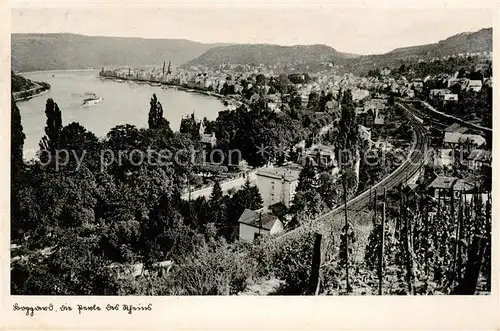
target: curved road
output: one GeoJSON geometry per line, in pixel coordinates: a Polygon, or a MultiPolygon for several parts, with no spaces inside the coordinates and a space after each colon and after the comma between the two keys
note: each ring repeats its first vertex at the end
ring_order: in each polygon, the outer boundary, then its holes
{"type": "MultiPolygon", "coordinates": [[[[399,185],[415,175],[425,163],[427,161],[429,138],[425,127],[415,118],[416,114],[407,107],[400,103],[396,103],[399,107],[403,109],[414,128],[415,136],[414,146],[407,160],[388,176],[372,187],[372,193],[370,193],[370,188],[347,202],[347,206],[348,210],[358,210],[370,203],[370,198],[371,194],[376,194],[378,195],[383,194],[384,187],[388,190],[399,185]]],[[[330,220],[339,215],[344,211],[344,205],[339,207],[318,217],[314,222],[330,220]]],[[[276,238],[285,238],[292,234],[300,231],[303,227],[299,227],[276,238]]]]}

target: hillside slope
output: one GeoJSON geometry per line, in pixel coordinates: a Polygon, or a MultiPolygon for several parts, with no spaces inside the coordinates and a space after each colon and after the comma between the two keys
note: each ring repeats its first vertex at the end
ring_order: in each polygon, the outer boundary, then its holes
{"type": "Polygon", "coordinates": [[[223,46],[211,48],[197,58],[186,64],[186,66],[194,66],[199,65],[212,66],[224,63],[256,65],[254,64],[275,64],[302,63],[326,61],[330,61],[340,58],[353,57],[351,54],[345,56],[331,47],[324,45],[307,45],[285,46],[266,44],[239,44],[237,45],[223,46]]]}
{"type": "Polygon", "coordinates": [[[180,65],[195,58],[217,44],[204,44],[186,40],[168,39],[153,39],[129,38],[85,36],[81,35],[62,33],[64,34],[12,34],[12,68],[17,71],[54,70],[63,69],[99,68],[103,66],[116,65],[127,65],[136,66],[156,64],[160,65],[165,61],[171,60],[174,65],[180,65]]]}
{"type": "Polygon", "coordinates": [[[347,70],[350,70],[355,73],[367,72],[369,70],[378,67],[378,68],[386,66],[391,67],[395,67],[405,63],[416,61],[419,59],[429,59],[433,57],[441,57],[449,55],[462,53],[492,51],[492,28],[487,28],[474,32],[461,33],[450,37],[437,43],[402,48],[398,48],[390,52],[384,54],[361,56],[353,61],[348,60],[343,63],[347,70]]]}

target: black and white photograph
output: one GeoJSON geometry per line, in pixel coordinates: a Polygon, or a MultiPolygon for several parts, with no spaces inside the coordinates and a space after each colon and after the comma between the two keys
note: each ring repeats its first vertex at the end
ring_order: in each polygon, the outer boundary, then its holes
{"type": "Polygon", "coordinates": [[[16,296],[491,296],[497,274],[492,267],[492,217],[493,91],[493,40],[494,17],[491,10],[478,8],[419,8],[287,6],[276,5],[180,7],[23,7],[10,9],[10,75],[10,293],[16,296]]]}

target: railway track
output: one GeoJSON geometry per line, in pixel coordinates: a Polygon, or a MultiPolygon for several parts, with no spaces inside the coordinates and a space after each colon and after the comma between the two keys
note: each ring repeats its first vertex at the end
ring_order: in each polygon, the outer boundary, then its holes
{"type": "MultiPolygon", "coordinates": [[[[370,203],[370,199],[374,194],[379,195],[383,194],[383,189],[389,190],[399,185],[416,174],[425,164],[427,160],[428,154],[429,137],[425,128],[415,117],[415,113],[406,106],[398,102],[396,104],[404,111],[414,128],[414,145],[407,159],[395,170],[388,176],[371,188],[356,196],[347,203],[348,211],[360,210],[365,207],[370,203]]],[[[313,222],[320,222],[329,221],[343,214],[344,208],[344,204],[316,218],[313,222]]],[[[302,227],[299,227],[276,238],[276,239],[288,237],[302,230],[302,227]]]]}
{"type": "MultiPolygon", "coordinates": [[[[348,210],[359,210],[370,202],[370,198],[371,194],[379,195],[383,194],[383,189],[389,190],[399,185],[417,173],[425,163],[427,155],[427,151],[429,140],[426,129],[412,116],[413,114],[408,108],[399,103],[397,103],[407,114],[410,121],[413,125],[415,130],[415,144],[413,149],[406,161],[402,164],[393,172],[378,183],[371,189],[366,190],[362,193],[350,200],[347,204],[348,210]]],[[[345,210],[343,205],[319,217],[316,221],[321,221],[335,216],[345,210]]]]}

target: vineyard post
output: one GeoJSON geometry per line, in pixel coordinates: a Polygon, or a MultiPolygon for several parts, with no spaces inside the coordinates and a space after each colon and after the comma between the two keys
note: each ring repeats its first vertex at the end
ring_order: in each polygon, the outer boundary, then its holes
{"type": "Polygon", "coordinates": [[[313,253],[312,260],[309,286],[308,291],[308,296],[316,293],[318,288],[319,282],[319,272],[321,260],[321,245],[322,235],[316,232],[315,239],[313,249],[313,253]]]}
{"type": "Polygon", "coordinates": [[[438,215],[440,214],[442,209],[441,207],[441,203],[442,193],[443,193],[441,189],[438,189],[438,215]]]}
{"type": "Polygon", "coordinates": [[[345,226],[345,251],[346,257],[345,255],[346,261],[345,259],[346,266],[345,264],[346,276],[346,290],[348,294],[350,292],[349,273],[349,235],[348,222],[347,203],[347,199],[346,176],[344,175],[343,183],[344,195],[344,204],[345,226]]]}
{"type": "Polygon", "coordinates": [[[401,187],[399,187],[399,216],[396,221],[397,222],[396,226],[397,236],[398,241],[400,240],[401,236],[402,217],[402,207],[403,209],[402,192],[401,187]]]}
{"type": "Polygon", "coordinates": [[[465,202],[463,201],[464,197],[464,190],[462,189],[461,193],[460,191],[459,209],[458,224],[459,222],[457,241],[458,241],[458,245],[457,264],[455,270],[454,270],[457,277],[459,282],[461,278],[462,260],[462,244],[463,230],[464,210],[464,206],[465,202]]]}
{"type": "Polygon", "coordinates": [[[372,199],[372,185],[370,185],[370,198],[369,200],[371,203],[372,199]]]}
{"type": "MultiPolygon", "coordinates": [[[[424,224],[425,230],[425,237],[428,243],[430,242],[429,237],[429,198],[426,194],[425,197],[425,226],[424,224]]],[[[425,248],[425,268],[426,278],[428,278],[429,267],[428,263],[429,245],[427,244],[425,248]]]]}
{"type": "Polygon", "coordinates": [[[459,221],[458,219],[456,224],[455,221],[455,203],[454,192],[453,187],[450,188],[451,196],[451,223],[455,228],[455,237],[454,250],[452,266],[449,276],[450,284],[453,282],[457,263],[458,246],[459,244],[458,240],[459,232],[459,221]]]}
{"type": "Polygon", "coordinates": [[[491,252],[491,206],[492,208],[491,199],[491,191],[487,191],[486,213],[486,223],[487,221],[486,235],[488,239],[487,242],[487,251],[486,270],[486,279],[487,287],[490,291],[491,289],[491,257],[492,259],[491,252]]]}
{"type": "Polygon", "coordinates": [[[384,257],[385,235],[385,229],[386,207],[386,190],[384,186],[384,199],[382,207],[382,214],[381,231],[380,248],[379,253],[380,251],[379,260],[379,295],[383,295],[383,285],[384,269],[383,271],[384,263],[384,257]]]}
{"type": "Polygon", "coordinates": [[[410,249],[410,237],[409,224],[407,215],[407,211],[406,207],[403,207],[403,211],[404,211],[403,215],[405,227],[405,249],[407,257],[406,261],[407,275],[407,282],[409,295],[413,292],[412,281],[412,272],[413,274],[412,265],[412,257],[410,249]]]}
{"type": "Polygon", "coordinates": [[[468,258],[465,273],[463,279],[454,291],[454,294],[469,295],[475,294],[476,287],[486,246],[484,242],[485,237],[475,234],[473,237],[472,244],[468,252],[468,258]]]}

